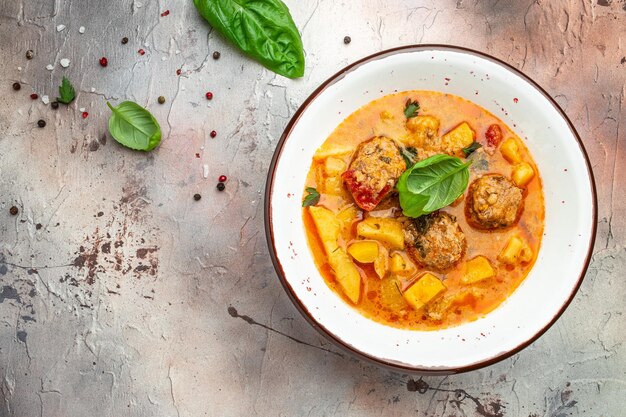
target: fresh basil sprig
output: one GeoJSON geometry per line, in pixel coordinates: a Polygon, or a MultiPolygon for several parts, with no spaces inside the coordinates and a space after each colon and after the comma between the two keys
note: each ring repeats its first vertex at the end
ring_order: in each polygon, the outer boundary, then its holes
{"type": "Polygon", "coordinates": [[[399,200],[405,216],[415,218],[433,212],[454,202],[466,190],[469,179],[469,166],[472,162],[463,163],[459,158],[443,155],[435,155],[417,163],[402,174],[397,183],[396,187],[399,193],[399,200]]]}
{"type": "Polygon", "coordinates": [[[74,100],[76,94],[74,88],[70,82],[66,77],[63,77],[61,85],[59,87],[59,96],[57,99],[57,101],[66,105],[70,103],[74,100]]]}
{"type": "Polygon", "coordinates": [[[465,157],[469,157],[471,154],[483,146],[479,143],[475,141],[474,140],[469,146],[462,148],[462,152],[464,153],[465,157]]]}
{"type": "Polygon", "coordinates": [[[409,98],[406,103],[405,106],[404,112],[405,116],[407,119],[417,117],[418,115],[418,111],[420,110],[420,106],[418,101],[417,100],[413,101],[409,98]]]}
{"type": "Polygon", "coordinates": [[[301,38],[286,5],[281,0],[194,0],[194,4],[201,15],[214,28],[249,56],[255,59],[269,69],[281,75],[291,78],[301,77],[304,72],[304,54],[301,38]]]}
{"type": "Polygon", "coordinates": [[[145,151],[149,151],[158,146],[161,140],[161,130],[159,124],[149,111],[136,103],[129,101],[125,101],[114,108],[108,101],[107,104],[113,113],[109,120],[109,132],[117,142],[131,149],[145,151]]]}

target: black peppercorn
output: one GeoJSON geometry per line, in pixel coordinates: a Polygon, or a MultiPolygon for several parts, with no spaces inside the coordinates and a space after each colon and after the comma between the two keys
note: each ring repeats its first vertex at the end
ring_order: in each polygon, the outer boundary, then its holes
{"type": "Polygon", "coordinates": [[[344,44],[349,44],[351,41],[351,37],[349,36],[345,36],[343,40],[344,44]]]}
{"type": "Polygon", "coordinates": [[[193,197],[195,201],[199,201],[201,199],[201,195],[196,193],[193,197]]]}
{"type": "Polygon", "coordinates": [[[34,54],[32,50],[27,50],[26,53],[26,58],[29,59],[29,60],[33,58],[34,54]]]}
{"type": "Polygon", "coordinates": [[[127,37],[123,37],[121,41],[122,44],[127,44],[129,40],[127,37]]]}
{"type": "Polygon", "coordinates": [[[225,189],[226,188],[224,183],[223,182],[219,182],[217,185],[217,189],[220,191],[224,191],[225,189]]]}
{"type": "Polygon", "coordinates": [[[20,90],[21,88],[21,84],[19,82],[15,82],[14,84],[13,82],[12,88],[16,91],[20,90]]]}
{"type": "Polygon", "coordinates": [[[16,206],[12,206],[9,210],[9,212],[10,214],[15,216],[16,215],[17,215],[19,211],[17,207],[16,206]]]}
{"type": "Polygon", "coordinates": [[[44,128],[46,125],[46,124],[45,120],[41,119],[37,122],[37,123],[40,128],[44,128]]]}
{"type": "Polygon", "coordinates": [[[158,103],[160,104],[164,104],[166,100],[164,96],[159,96],[158,99],[158,103]]]}
{"type": "Polygon", "coordinates": [[[56,101],[52,102],[51,105],[52,109],[58,109],[59,105],[60,104],[56,101]]]}
{"type": "Polygon", "coordinates": [[[214,60],[218,60],[219,59],[221,55],[219,51],[214,51],[212,56],[214,60]]]}

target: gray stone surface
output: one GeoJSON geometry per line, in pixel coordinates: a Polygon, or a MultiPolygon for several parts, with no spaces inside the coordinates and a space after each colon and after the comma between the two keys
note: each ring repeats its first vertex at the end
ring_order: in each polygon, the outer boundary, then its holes
{"type": "Polygon", "coordinates": [[[4,0],[0,2],[0,396],[0,416],[403,416],[623,416],[626,408],[625,283],[626,257],[626,137],[625,130],[626,4],[623,0],[560,1],[331,1],[286,1],[303,36],[307,61],[305,78],[295,81],[279,77],[240,55],[202,21],[189,0],[4,0]],[[354,60],[386,48],[415,43],[449,43],[485,51],[526,72],[558,100],[579,130],[592,161],[599,192],[599,230],[593,261],[581,289],[566,313],[545,335],[521,353],[488,368],[456,376],[419,378],[398,374],[352,359],[318,335],[292,307],[271,266],[263,232],[263,192],[267,170],[276,142],[291,115],[320,82],[354,60]],[[125,150],[108,136],[106,99],[117,103],[127,98],[147,106],[161,122],[165,138],[160,148],[149,154],[125,150]],[[62,75],[70,77],[79,92],[74,104],[55,110],[28,95],[33,92],[54,98],[62,75]],[[219,174],[230,176],[225,193],[215,191],[219,174]],[[101,55],[109,58],[107,69],[97,64],[101,55]],[[23,84],[18,93],[10,87],[16,80],[23,84]],[[215,49],[223,54],[217,62],[210,56],[215,49]],[[209,103],[203,94],[210,90],[216,97],[209,103]],[[35,51],[32,61],[24,58],[27,49],[35,51]],[[60,66],[63,57],[71,59],[68,69],[60,66]],[[48,121],[44,129],[36,127],[39,118],[48,121]],[[13,204],[19,208],[18,216],[8,214],[13,204]],[[353,43],[344,46],[343,36],[350,35],[353,43]],[[166,104],[157,104],[158,95],[166,96],[166,104]]]}

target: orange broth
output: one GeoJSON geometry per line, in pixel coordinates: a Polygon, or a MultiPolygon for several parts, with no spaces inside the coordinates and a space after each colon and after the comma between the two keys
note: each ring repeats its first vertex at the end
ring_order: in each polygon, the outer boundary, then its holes
{"type": "MultiPolygon", "coordinates": [[[[490,125],[499,124],[503,138],[516,137],[522,159],[533,167],[536,176],[525,186],[523,211],[518,223],[504,230],[487,231],[475,229],[467,223],[464,211],[465,201],[458,201],[442,209],[456,217],[467,241],[467,249],[460,262],[444,273],[429,270],[416,265],[416,272],[410,276],[393,276],[389,271],[384,279],[379,278],[371,264],[361,264],[354,261],[361,275],[361,294],[358,303],[352,303],[344,294],[336,279],[308,210],[303,208],[303,218],[308,240],[316,265],[329,287],[366,317],[390,326],[418,330],[431,330],[444,328],[475,320],[496,308],[517,288],[531,270],[540,247],[544,224],[544,201],[540,176],[532,157],[517,135],[499,119],[481,107],[460,97],[438,92],[417,90],[392,94],[370,102],[346,118],[329,136],[314,157],[306,182],[306,187],[315,187],[321,194],[320,205],[336,213],[350,205],[358,209],[358,219],[344,228],[338,245],[345,250],[348,244],[357,239],[356,226],[359,220],[367,216],[389,216],[384,210],[368,213],[355,206],[351,196],[344,186],[341,192],[327,193],[325,182],[328,178],[324,173],[325,156],[335,148],[352,150],[345,153],[335,153],[332,157],[342,159],[347,167],[358,144],[375,136],[383,136],[401,141],[410,134],[405,125],[407,119],[403,112],[408,98],[419,101],[420,107],[419,114],[437,117],[440,121],[439,136],[466,121],[476,134],[476,141],[485,145],[485,132],[490,125]],[[423,308],[416,310],[404,303],[401,293],[419,279],[426,271],[443,281],[446,289],[423,308]],[[533,252],[533,260],[513,266],[500,263],[497,257],[513,235],[524,237],[533,252]],[[496,271],[496,275],[473,284],[461,283],[466,261],[479,255],[486,257],[496,271]],[[389,289],[389,279],[395,279],[398,284],[395,295],[389,289]]],[[[478,176],[489,173],[498,173],[510,178],[513,167],[496,149],[492,156],[483,149],[468,158],[473,160],[470,170],[470,184],[478,176]]],[[[405,251],[390,250],[389,255],[398,252],[406,259],[410,259],[405,251]]]]}

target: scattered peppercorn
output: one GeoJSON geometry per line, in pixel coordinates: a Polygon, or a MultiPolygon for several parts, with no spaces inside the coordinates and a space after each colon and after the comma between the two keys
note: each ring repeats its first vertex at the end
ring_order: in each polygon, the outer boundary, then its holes
{"type": "Polygon", "coordinates": [[[219,182],[225,183],[227,180],[227,176],[223,175],[220,175],[218,179],[219,182]]]}
{"type": "Polygon", "coordinates": [[[193,197],[195,201],[199,201],[201,199],[201,195],[196,193],[193,197]]]}
{"type": "Polygon", "coordinates": [[[144,49],[140,49],[139,48],[138,53],[143,56],[145,54],[145,50],[144,49]]]}
{"type": "Polygon", "coordinates": [[[225,184],[223,182],[219,182],[217,185],[218,192],[219,191],[224,191],[225,189],[225,184]]]}
{"type": "Polygon", "coordinates": [[[12,206],[9,210],[9,212],[10,214],[15,216],[16,215],[17,215],[19,211],[17,207],[16,206],[12,206]]]}
{"type": "Polygon", "coordinates": [[[60,104],[56,101],[55,101],[51,103],[51,108],[56,110],[57,108],[58,110],[59,105],[60,104]]]}
{"type": "Polygon", "coordinates": [[[181,75],[182,71],[181,69],[177,69],[176,71],[176,75],[181,75]]]}
{"type": "Polygon", "coordinates": [[[26,53],[26,58],[29,60],[33,58],[34,56],[34,52],[31,50],[27,50],[26,53]]]}
{"type": "Polygon", "coordinates": [[[101,57],[99,60],[100,65],[103,67],[107,67],[108,63],[108,61],[106,57],[101,57]]]}
{"type": "Polygon", "coordinates": [[[122,44],[127,44],[129,40],[128,37],[123,37],[121,41],[122,44]]]}
{"type": "Polygon", "coordinates": [[[205,95],[207,99],[208,100],[212,100],[213,96],[213,93],[211,92],[207,92],[205,95]]]}
{"type": "Polygon", "coordinates": [[[164,17],[170,14],[170,11],[169,10],[165,10],[165,11],[161,13],[161,17],[164,17]]]}
{"type": "Polygon", "coordinates": [[[30,96],[31,99],[36,100],[38,98],[38,94],[34,93],[33,92],[30,96]]]}
{"type": "Polygon", "coordinates": [[[40,128],[44,128],[46,125],[46,124],[45,120],[41,119],[37,121],[37,123],[40,128]]]}
{"type": "Polygon", "coordinates": [[[219,59],[221,55],[219,51],[214,51],[212,56],[214,60],[218,60],[219,59]]]}
{"type": "Polygon", "coordinates": [[[211,138],[215,138],[217,136],[217,132],[214,130],[210,132],[210,136],[211,138]]]}
{"type": "Polygon", "coordinates": [[[15,82],[14,84],[13,82],[12,88],[16,91],[20,90],[21,88],[21,84],[19,82],[15,82]]]}
{"type": "Polygon", "coordinates": [[[344,44],[349,44],[351,41],[351,37],[349,36],[345,36],[343,40],[344,44]]]}
{"type": "Polygon", "coordinates": [[[86,119],[88,117],[89,113],[85,111],[84,113],[83,111],[81,115],[83,119],[86,119]]]}
{"type": "Polygon", "coordinates": [[[164,104],[166,100],[164,96],[159,96],[158,99],[158,103],[160,104],[164,104]]]}

